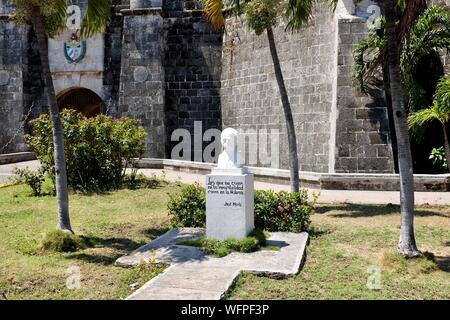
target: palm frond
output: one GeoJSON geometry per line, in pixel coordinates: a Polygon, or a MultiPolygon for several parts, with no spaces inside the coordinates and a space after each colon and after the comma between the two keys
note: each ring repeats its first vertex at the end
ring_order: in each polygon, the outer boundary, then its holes
{"type": "Polygon", "coordinates": [[[436,113],[434,108],[428,108],[412,113],[408,118],[408,125],[411,134],[414,139],[419,140],[423,135],[424,125],[436,120],[438,120],[438,116],[436,113]]]}
{"type": "Polygon", "coordinates": [[[88,0],[88,4],[85,16],[82,22],[81,27],[80,34],[82,38],[90,37],[96,33],[104,30],[107,25],[110,18],[110,6],[108,0],[88,0]]]}
{"type": "Polygon", "coordinates": [[[287,23],[286,29],[292,31],[297,30],[301,28],[306,24],[307,24],[310,19],[312,15],[314,6],[316,1],[314,0],[288,0],[286,6],[285,12],[285,16],[287,23]]]}
{"type": "Polygon", "coordinates": [[[402,60],[408,61],[408,64],[403,64],[404,68],[403,73],[409,75],[419,60],[430,53],[433,50],[438,50],[444,48],[450,48],[450,12],[443,8],[436,6],[432,6],[424,12],[424,14],[419,17],[415,25],[411,29],[409,34],[405,38],[403,45],[404,49],[402,52],[402,60]]]}
{"type": "Polygon", "coordinates": [[[450,77],[442,77],[437,86],[436,93],[435,91],[434,99],[438,105],[439,111],[442,114],[447,114],[447,116],[450,112],[450,77]]]}
{"type": "Polygon", "coordinates": [[[367,85],[370,80],[374,75],[374,71],[379,67],[378,58],[386,43],[386,39],[384,37],[380,37],[375,31],[371,31],[367,38],[363,39],[356,47],[354,51],[354,59],[355,63],[352,74],[352,81],[355,87],[357,87],[362,93],[367,93],[367,85]]]}
{"type": "Polygon", "coordinates": [[[407,107],[408,112],[412,112],[420,110],[429,106],[431,102],[427,95],[426,90],[416,81],[411,77],[404,81],[405,94],[407,97],[408,104],[407,107]]]}
{"type": "Polygon", "coordinates": [[[207,22],[211,25],[214,30],[219,31],[224,29],[225,27],[225,19],[222,11],[223,9],[223,4],[222,0],[202,0],[202,4],[205,18],[206,18],[207,22]]]}
{"type": "Polygon", "coordinates": [[[52,37],[56,35],[65,28],[65,19],[67,7],[67,0],[13,0],[11,1],[15,8],[13,14],[13,18],[16,23],[21,25],[33,22],[32,21],[31,16],[32,16],[33,8],[39,8],[39,12],[43,17],[47,36],[52,37]]]}

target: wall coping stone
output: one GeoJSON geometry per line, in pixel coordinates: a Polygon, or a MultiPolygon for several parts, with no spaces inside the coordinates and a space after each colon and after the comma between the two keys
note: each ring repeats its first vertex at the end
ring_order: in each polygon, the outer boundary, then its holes
{"type": "Polygon", "coordinates": [[[0,165],[25,161],[35,160],[36,158],[35,154],[31,152],[18,152],[20,153],[0,154],[0,165]]]}
{"type": "MultiPolygon", "coordinates": [[[[366,190],[395,191],[399,191],[399,174],[367,173],[323,173],[299,171],[301,181],[305,187],[313,187],[326,190],[366,190]]],[[[143,158],[138,162],[140,168],[163,169],[169,169],[177,171],[183,171],[204,174],[208,174],[216,165],[212,163],[206,163],[166,159],[143,158]]],[[[434,175],[424,174],[415,174],[414,177],[416,191],[450,191],[450,174],[438,174],[434,175]]],[[[255,179],[259,181],[264,181],[281,184],[289,184],[289,170],[258,167],[249,167],[250,171],[255,175],[255,179]]]]}

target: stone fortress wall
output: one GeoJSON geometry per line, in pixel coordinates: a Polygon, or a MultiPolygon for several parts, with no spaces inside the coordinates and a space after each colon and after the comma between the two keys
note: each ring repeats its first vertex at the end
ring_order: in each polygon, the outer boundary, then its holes
{"type": "MultiPolygon", "coordinates": [[[[334,15],[326,6],[317,6],[314,17],[309,25],[301,31],[293,33],[285,33],[283,21],[274,31],[282,67],[296,126],[300,167],[300,171],[327,172],[373,172],[394,173],[394,168],[387,113],[382,92],[375,90],[372,97],[360,96],[352,86],[351,79],[354,46],[367,34],[366,18],[357,15],[357,12],[364,12],[370,2],[366,1],[356,8],[352,2],[343,1],[334,15]]],[[[245,17],[235,17],[228,20],[229,33],[225,35],[222,65],[222,113],[224,126],[265,129],[278,129],[280,133],[280,150],[288,150],[284,118],[266,35],[257,36],[247,28],[245,17]]],[[[281,152],[281,166],[286,169],[288,162],[288,152],[281,152]]]]}
{"type": "Polygon", "coordinates": [[[28,65],[28,28],[18,27],[7,18],[13,8],[4,0],[0,0],[0,148],[10,142],[9,146],[3,149],[2,153],[26,149],[22,139],[21,123],[23,115],[23,107],[26,102],[26,95],[24,86],[26,82],[26,73],[28,65]],[[14,133],[18,133],[16,137],[14,133]]]}
{"type": "MultiPolygon", "coordinates": [[[[267,41],[266,35],[257,36],[248,30],[244,17],[227,18],[227,30],[225,34],[213,32],[204,20],[197,0],[111,0],[113,16],[105,32],[88,45],[86,59],[77,66],[68,66],[60,59],[66,35],[51,43],[55,86],[59,92],[78,86],[89,88],[104,101],[103,111],[113,116],[131,116],[139,119],[149,134],[146,157],[169,158],[174,143],[169,140],[174,129],[183,128],[194,134],[194,122],[201,122],[203,132],[210,128],[221,129],[229,126],[244,130],[277,129],[279,133],[280,167],[287,168],[288,161],[284,119],[267,41]],[[84,65],[97,58],[96,68],[84,65]],[[97,63],[100,56],[104,63],[97,63]]],[[[394,166],[387,114],[382,91],[375,88],[369,97],[358,94],[351,84],[351,71],[353,63],[353,50],[358,41],[367,34],[368,0],[355,7],[352,1],[343,0],[335,14],[319,4],[309,27],[293,34],[284,32],[282,21],[274,32],[296,124],[301,170],[317,172],[365,172],[394,173],[394,166]]],[[[40,71],[40,64],[34,35],[30,27],[18,27],[7,18],[11,10],[6,0],[0,0],[0,148],[21,128],[23,118],[34,102],[31,116],[36,116],[47,109],[40,71]]],[[[0,153],[27,150],[19,133],[11,145],[0,153]]],[[[86,0],[72,1],[84,8],[86,0]]],[[[253,154],[249,148],[246,158],[253,154]]],[[[259,161],[260,166],[268,165],[259,161]]]]}

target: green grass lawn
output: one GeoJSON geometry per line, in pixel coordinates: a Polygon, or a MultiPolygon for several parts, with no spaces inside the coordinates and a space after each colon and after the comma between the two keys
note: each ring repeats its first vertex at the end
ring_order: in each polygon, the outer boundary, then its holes
{"type": "Polygon", "coordinates": [[[168,199],[167,193],[176,191],[178,187],[173,185],[153,189],[121,190],[102,195],[85,196],[76,194],[70,196],[70,211],[74,233],[95,239],[96,246],[73,253],[37,254],[35,249],[47,232],[56,229],[56,199],[49,196],[35,198],[28,196],[28,189],[24,186],[15,186],[0,189],[0,298],[15,299],[118,299],[127,297],[131,293],[129,285],[137,283],[139,287],[164,269],[158,266],[127,268],[116,267],[112,264],[117,258],[142,245],[168,230],[169,223],[165,205],[168,199]],[[79,268],[81,277],[81,289],[67,289],[65,280],[69,277],[68,268],[74,266],[79,268]]]}
{"type": "Polygon", "coordinates": [[[427,253],[427,257],[407,261],[395,254],[395,249],[399,234],[399,206],[378,206],[345,204],[327,205],[318,205],[317,213],[312,217],[313,229],[307,253],[307,259],[303,270],[296,276],[286,280],[274,280],[249,274],[241,275],[230,295],[230,299],[450,299],[450,206],[419,208],[416,213],[415,226],[417,242],[420,250],[427,253]],[[373,274],[371,270],[379,270],[381,277],[380,290],[372,290],[367,287],[368,278],[373,274]],[[434,258],[430,258],[430,253],[434,254],[434,258]]]}
{"type": "MultiPolygon", "coordinates": [[[[169,221],[166,208],[169,192],[177,192],[179,187],[172,184],[152,189],[121,190],[102,195],[70,195],[70,205],[73,228],[76,233],[96,240],[96,246],[73,253],[38,254],[35,249],[46,233],[54,229],[56,224],[56,201],[50,196],[35,198],[28,196],[28,189],[23,185],[0,188],[0,299],[123,299],[131,293],[130,284],[140,286],[163,270],[163,266],[124,268],[113,266],[115,259],[147,242],[169,229],[169,221]],[[68,267],[79,267],[81,275],[81,289],[67,289],[68,267]]],[[[405,261],[394,254],[399,232],[398,206],[379,206],[339,204],[333,205],[320,204],[313,218],[313,229],[306,262],[302,271],[297,276],[284,280],[277,280],[246,274],[241,275],[229,295],[231,299],[393,299],[425,299],[450,298],[450,207],[426,207],[417,209],[416,236],[420,250],[434,253],[434,258],[405,261]],[[381,269],[381,290],[367,289],[368,269],[371,265],[381,269]]]]}

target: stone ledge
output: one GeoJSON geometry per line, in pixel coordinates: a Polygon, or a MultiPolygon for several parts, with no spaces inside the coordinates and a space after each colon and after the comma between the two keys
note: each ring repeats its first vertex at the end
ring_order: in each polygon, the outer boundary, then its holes
{"type": "Polygon", "coordinates": [[[4,154],[0,154],[0,165],[25,161],[35,160],[36,158],[35,154],[31,152],[20,152],[18,153],[4,154]]]}
{"type": "Polygon", "coordinates": [[[128,9],[124,9],[120,10],[120,13],[125,16],[138,15],[144,15],[161,14],[163,10],[162,9],[161,7],[155,7],[153,8],[140,8],[128,9]]]}
{"type": "MultiPolygon", "coordinates": [[[[400,187],[399,178],[398,174],[355,173],[320,173],[300,171],[300,178],[303,186],[327,190],[349,190],[398,191],[400,187]]],[[[201,174],[209,174],[216,164],[166,159],[157,159],[147,158],[139,161],[140,168],[159,169],[164,169],[201,174]]],[[[450,191],[450,174],[429,175],[419,174],[415,174],[415,190],[431,192],[438,191],[450,191]]],[[[289,170],[257,167],[249,167],[250,171],[255,175],[255,181],[283,184],[289,184],[289,170]]]]}

